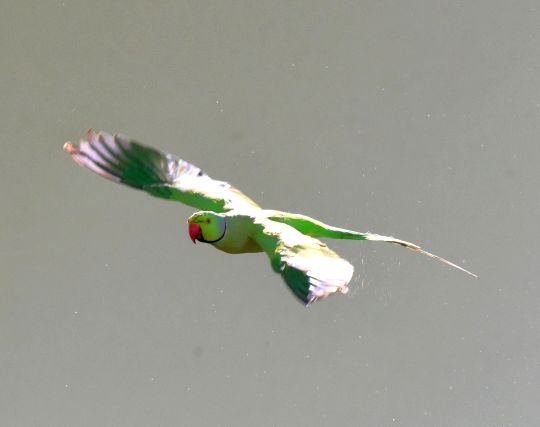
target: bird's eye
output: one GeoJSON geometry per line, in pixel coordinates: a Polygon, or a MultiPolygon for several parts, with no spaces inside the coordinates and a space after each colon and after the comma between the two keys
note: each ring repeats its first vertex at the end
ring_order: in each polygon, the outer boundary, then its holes
{"type": "Polygon", "coordinates": [[[207,218],[205,221],[206,224],[210,224],[211,220],[210,218],[207,218]]]}

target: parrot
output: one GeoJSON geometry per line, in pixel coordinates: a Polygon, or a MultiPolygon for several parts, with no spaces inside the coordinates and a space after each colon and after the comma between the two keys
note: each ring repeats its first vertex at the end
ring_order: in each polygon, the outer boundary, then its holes
{"type": "Polygon", "coordinates": [[[89,129],[85,138],[80,139],[79,143],[65,142],[64,149],[76,163],[109,180],[142,190],[156,197],[180,202],[199,210],[187,219],[189,236],[194,243],[200,242],[212,245],[217,249],[230,254],[265,252],[269,258],[273,270],[280,274],[293,295],[306,306],[333,294],[348,292],[354,269],[353,265],[329,248],[320,238],[360,240],[386,242],[398,245],[428,256],[475,277],[477,275],[439,256],[426,251],[417,245],[397,238],[366,232],[358,232],[332,226],[305,215],[261,208],[258,204],[229,183],[212,178],[200,168],[175,156],[135,141],[122,134],[112,135],[106,132],[89,129]]]}

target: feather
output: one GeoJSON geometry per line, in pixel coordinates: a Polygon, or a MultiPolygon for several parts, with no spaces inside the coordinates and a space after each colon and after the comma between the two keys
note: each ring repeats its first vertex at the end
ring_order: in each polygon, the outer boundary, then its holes
{"type": "Polygon", "coordinates": [[[199,209],[225,212],[235,209],[242,209],[247,210],[260,209],[258,205],[238,190],[225,182],[212,179],[198,167],[177,157],[133,141],[120,134],[114,136],[104,132],[95,133],[91,128],[87,133],[86,137],[77,144],[66,142],[64,148],[78,164],[112,181],[119,182],[134,188],[143,190],[157,197],[179,201],[199,209]]]}
{"type": "Polygon", "coordinates": [[[270,258],[273,269],[281,275],[290,289],[296,297],[306,305],[310,305],[314,302],[335,293],[348,293],[348,284],[352,277],[354,269],[350,263],[342,258],[317,239],[304,235],[290,226],[265,219],[256,219],[254,223],[255,232],[250,236],[260,245],[270,258]]]}

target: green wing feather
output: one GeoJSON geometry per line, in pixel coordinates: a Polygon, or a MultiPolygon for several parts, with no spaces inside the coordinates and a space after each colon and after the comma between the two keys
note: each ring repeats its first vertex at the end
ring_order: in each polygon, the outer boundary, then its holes
{"type": "Polygon", "coordinates": [[[295,296],[302,302],[307,305],[337,292],[342,293],[348,293],[348,284],[352,277],[354,269],[352,265],[331,250],[323,243],[318,240],[303,234],[288,225],[264,219],[254,221],[255,231],[251,237],[269,256],[273,269],[281,275],[295,296]]]}
{"type": "Polygon", "coordinates": [[[96,133],[90,128],[86,137],[77,144],[67,142],[63,147],[78,164],[112,181],[121,183],[137,189],[143,190],[154,196],[166,199],[175,200],[199,209],[217,212],[225,212],[235,209],[260,209],[256,203],[228,183],[212,179],[199,168],[171,154],[165,153],[131,140],[122,135],[111,135],[105,132],[96,133]]]}

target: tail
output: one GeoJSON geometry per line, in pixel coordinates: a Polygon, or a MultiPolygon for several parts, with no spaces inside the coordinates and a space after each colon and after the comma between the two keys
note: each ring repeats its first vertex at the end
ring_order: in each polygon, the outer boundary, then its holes
{"type": "Polygon", "coordinates": [[[460,270],[476,278],[479,276],[459,266],[454,263],[447,260],[439,256],[424,250],[422,248],[415,244],[392,237],[369,233],[357,233],[364,237],[358,240],[364,240],[381,241],[396,244],[407,248],[424,255],[428,256],[446,264],[450,266],[460,270]]]}
{"type": "Polygon", "coordinates": [[[477,278],[478,276],[462,267],[439,256],[424,250],[417,245],[412,243],[389,236],[385,236],[371,233],[362,233],[331,226],[325,224],[312,218],[302,215],[276,211],[269,214],[269,219],[278,222],[284,223],[311,237],[322,237],[339,239],[362,240],[379,241],[393,243],[430,257],[477,278]]]}

